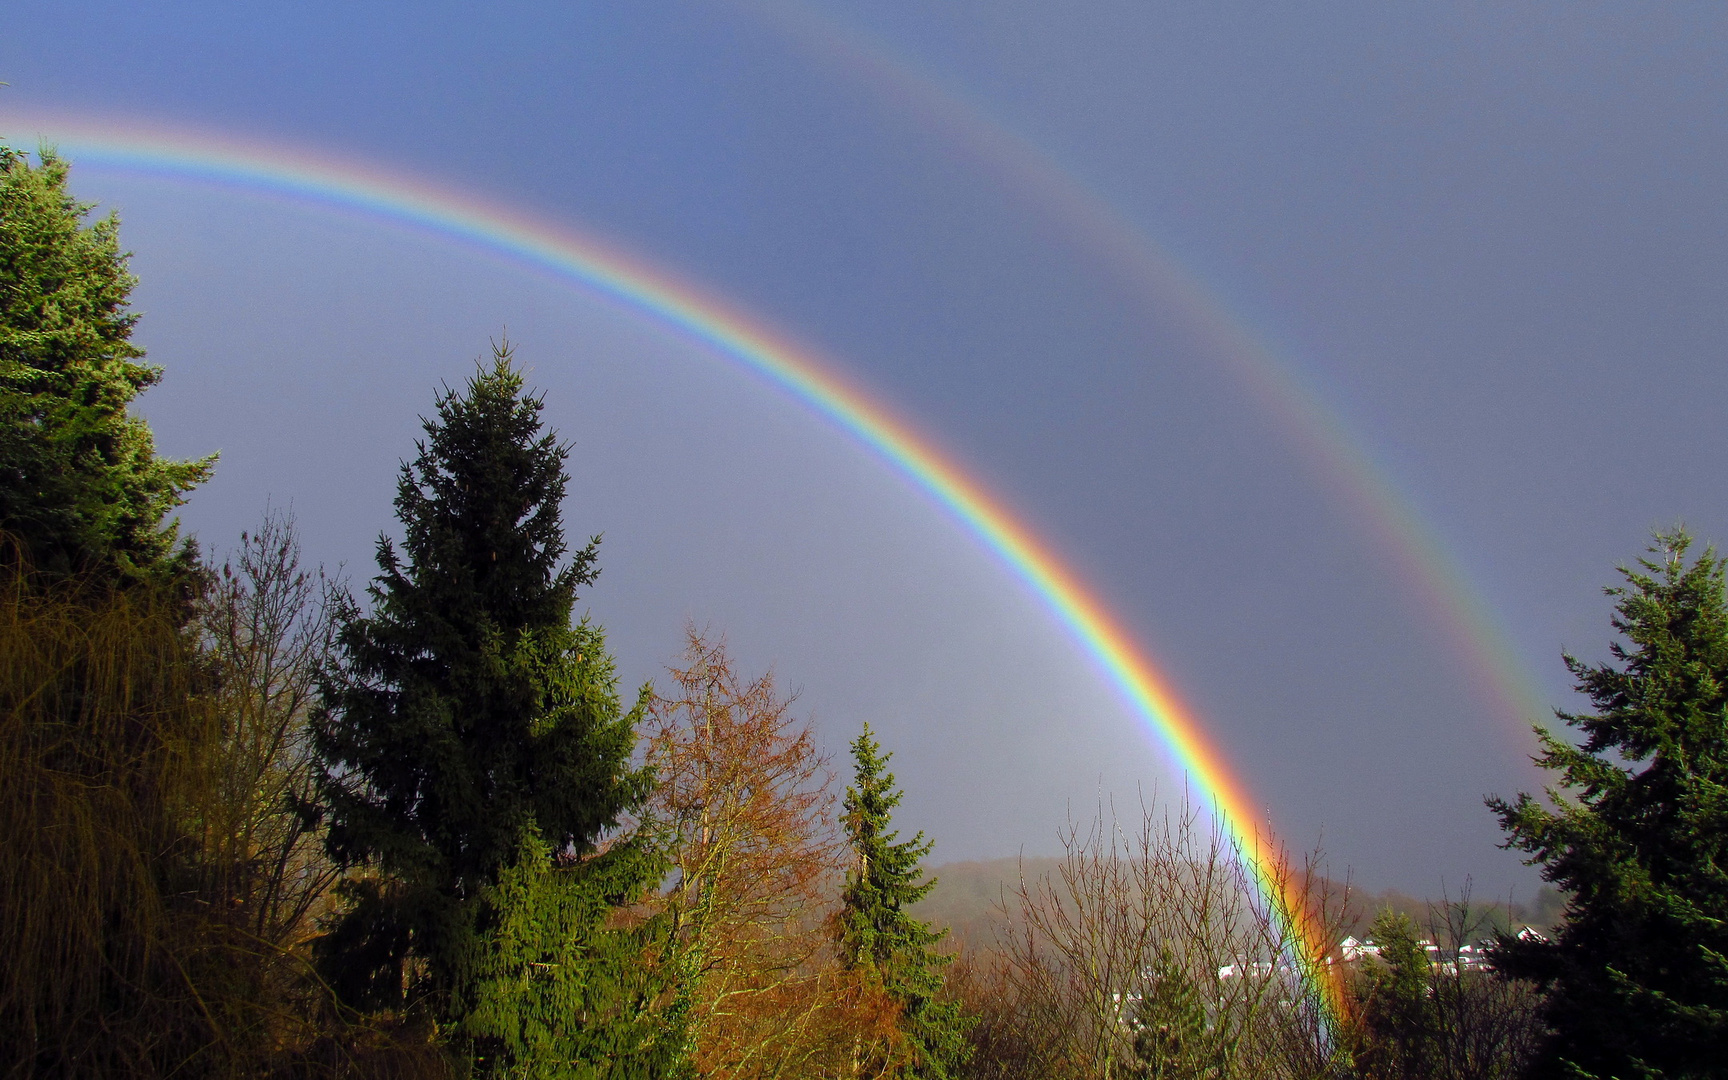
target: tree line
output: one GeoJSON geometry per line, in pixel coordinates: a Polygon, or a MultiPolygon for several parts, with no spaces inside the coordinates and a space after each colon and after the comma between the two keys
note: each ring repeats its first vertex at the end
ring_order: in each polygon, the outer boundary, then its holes
{"type": "Polygon", "coordinates": [[[161,377],[137,347],[117,223],[70,197],[64,160],[0,148],[0,952],[0,1070],[10,1076],[984,1078],[1710,1076],[1728,1059],[1728,884],[1722,877],[1728,755],[1728,634],[1723,561],[1668,532],[1618,589],[1612,662],[1567,661],[1597,712],[1562,716],[1582,742],[1540,731],[1551,799],[1489,800],[1508,836],[1567,897],[1563,919],[1548,935],[1486,934],[1467,898],[1435,907],[1427,932],[1390,910],[1374,919],[1370,956],[1307,948],[1341,940],[1359,901],[1313,857],[1257,852],[1277,887],[1253,880],[1243,853],[1185,801],[1070,823],[1056,867],[1004,890],[995,938],[962,947],[909,911],[935,885],[923,869],[932,841],[894,830],[899,791],[885,751],[867,725],[851,743],[843,790],[831,761],[770,676],[739,673],[719,636],[693,628],[662,685],[624,696],[601,628],[574,611],[599,569],[599,537],[572,547],[564,522],[570,449],[546,424],[505,342],[459,388],[442,387],[396,485],[397,538],[381,537],[364,594],[303,564],[291,516],[271,513],[219,562],[179,535],[173,513],[216,462],[163,460],[129,403],[161,377]]]}

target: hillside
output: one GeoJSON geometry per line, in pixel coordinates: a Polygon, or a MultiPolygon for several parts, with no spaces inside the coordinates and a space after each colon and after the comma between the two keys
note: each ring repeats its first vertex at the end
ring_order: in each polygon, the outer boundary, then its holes
{"type": "MultiPolygon", "coordinates": [[[[1034,881],[1054,871],[1061,860],[1051,857],[1021,859],[1013,857],[992,860],[951,862],[931,868],[938,884],[931,894],[912,908],[914,916],[935,926],[948,928],[954,940],[971,948],[987,948],[995,944],[1003,909],[1016,910],[1014,892],[1023,876],[1034,881]]],[[[1471,901],[1486,917],[1481,933],[1527,924],[1545,929],[1555,924],[1561,916],[1563,897],[1544,886],[1531,901],[1513,902],[1478,896],[1471,901]]],[[[1439,899],[1422,899],[1392,889],[1379,892],[1354,891],[1350,919],[1344,931],[1361,936],[1380,909],[1389,908],[1409,915],[1419,926],[1428,927],[1431,908],[1441,903],[1439,899]]]]}
{"type": "Polygon", "coordinates": [[[937,885],[930,895],[913,907],[913,915],[936,926],[948,928],[953,938],[969,947],[989,947],[994,943],[1003,905],[1013,911],[1017,906],[1013,896],[1023,872],[1028,880],[1041,878],[1054,870],[1060,861],[1054,858],[1026,858],[1009,857],[994,860],[953,862],[934,867],[932,873],[937,879],[937,885]]]}

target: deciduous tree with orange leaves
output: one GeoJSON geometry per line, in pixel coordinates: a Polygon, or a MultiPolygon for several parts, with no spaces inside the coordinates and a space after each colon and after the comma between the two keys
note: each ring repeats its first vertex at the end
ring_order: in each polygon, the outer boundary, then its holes
{"type": "Polygon", "coordinates": [[[671,669],[671,688],[651,703],[649,760],[658,781],[650,812],[672,838],[674,871],[664,902],[670,909],[681,945],[692,1064],[704,1077],[766,1078],[850,1074],[853,1043],[860,1034],[892,1038],[896,1014],[893,1004],[842,972],[833,954],[831,925],[843,864],[834,818],[833,775],[807,721],[795,716],[771,673],[749,680],[736,673],[723,641],[690,627],[684,655],[671,669]]]}

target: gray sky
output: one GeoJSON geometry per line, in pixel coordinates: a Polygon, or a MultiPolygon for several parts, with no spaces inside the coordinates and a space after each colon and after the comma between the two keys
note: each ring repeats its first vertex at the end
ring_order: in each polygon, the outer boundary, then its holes
{"type": "MultiPolygon", "coordinates": [[[[1704,539],[1728,539],[1724,510],[1724,116],[1728,29],[1713,5],[1492,4],[920,3],[111,4],[18,0],[0,42],[0,122],[10,108],[183,124],[375,163],[603,233],[821,348],[961,460],[1073,563],[1174,678],[1255,797],[1298,846],[1318,841],[1370,886],[1528,888],[1532,878],[1496,842],[1480,796],[1534,785],[1527,721],[1496,707],[1435,608],[1348,497],[1168,295],[1150,291],[1075,222],[1082,196],[1124,224],[1107,242],[1143,246],[1318,394],[1462,569],[1541,696],[1569,704],[1559,650],[1604,654],[1607,582],[1652,526],[1684,519],[1704,539]],[[1030,146],[1040,182],[1003,166],[1002,131],[1030,146]]],[[[217,550],[272,502],[293,503],[313,553],[363,579],[417,415],[507,325],[562,431],[577,442],[571,529],[605,532],[604,577],[588,598],[632,682],[654,675],[688,616],[726,630],[747,665],[775,665],[837,748],[867,718],[896,750],[907,824],[935,836],[938,860],[1048,850],[1066,807],[1175,780],[1091,667],[1022,590],[934,508],[846,438],[745,374],[636,317],[468,250],[377,221],[94,167],[75,173],[80,192],[120,208],[141,284],[141,339],[169,375],[143,404],[170,452],[225,454],[185,519],[217,550]]]]}

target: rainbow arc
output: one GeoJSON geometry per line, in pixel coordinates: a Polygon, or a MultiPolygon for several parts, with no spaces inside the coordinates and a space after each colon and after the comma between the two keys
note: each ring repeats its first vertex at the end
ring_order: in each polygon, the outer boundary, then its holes
{"type": "Polygon", "coordinates": [[[1104,673],[1239,851],[1271,911],[1281,914],[1297,945],[1295,960],[1334,1017],[1340,1001],[1323,959],[1331,947],[1296,889],[1271,829],[1175,687],[1105,605],[1037,535],[930,442],[814,350],[670,272],[579,231],[483,199],[346,160],[194,132],[71,117],[0,115],[0,131],[30,130],[75,162],[274,196],[361,214],[442,236],[599,294],[748,369],[866,446],[879,460],[935,502],[1017,579],[1104,673]]]}

